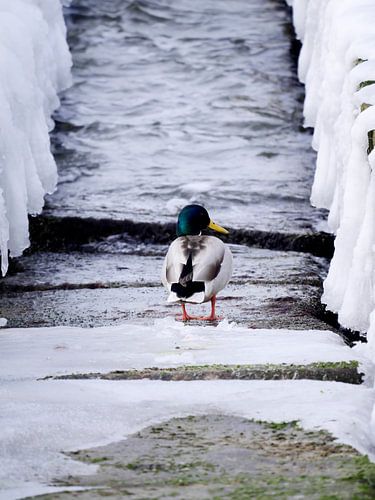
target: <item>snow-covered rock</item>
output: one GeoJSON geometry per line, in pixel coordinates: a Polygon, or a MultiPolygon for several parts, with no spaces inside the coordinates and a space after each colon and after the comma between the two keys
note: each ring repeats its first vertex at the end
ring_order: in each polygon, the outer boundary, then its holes
{"type": "Polygon", "coordinates": [[[66,30],[60,0],[0,0],[0,106],[1,114],[0,137],[0,245],[2,274],[6,273],[8,265],[8,250],[11,256],[18,256],[29,245],[28,222],[28,214],[36,214],[41,211],[44,203],[44,194],[54,192],[57,179],[56,165],[50,150],[49,132],[53,127],[52,113],[59,105],[58,92],[71,85],[71,58],[66,40],[66,30]]]}
{"type": "MultiPolygon", "coordinates": [[[[373,26],[375,15],[375,4],[373,0],[286,0],[293,8],[293,15],[297,36],[303,42],[299,62],[299,77],[306,87],[306,96],[304,108],[305,126],[314,127],[313,146],[318,152],[316,172],[311,197],[312,204],[329,210],[328,224],[332,232],[336,234],[335,252],[324,286],[323,301],[330,310],[338,313],[340,322],[343,326],[364,332],[369,329],[371,312],[375,309],[374,277],[375,269],[375,233],[374,229],[375,195],[375,182],[373,170],[375,163],[375,151],[370,152],[369,132],[375,130],[375,34],[373,26]]],[[[375,336],[375,323],[371,328],[369,337],[375,336]]]]}

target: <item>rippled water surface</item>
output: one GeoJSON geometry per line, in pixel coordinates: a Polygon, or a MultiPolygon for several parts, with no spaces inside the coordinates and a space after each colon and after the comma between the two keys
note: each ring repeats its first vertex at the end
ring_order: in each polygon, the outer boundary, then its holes
{"type": "Polygon", "coordinates": [[[320,214],[309,206],[308,198],[313,175],[314,157],[310,149],[310,134],[300,131],[303,90],[298,84],[290,52],[291,35],[289,15],[283,0],[74,0],[68,14],[69,36],[74,58],[74,86],[65,94],[54,138],[61,179],[59,189],[48,201],[48,210],[57,214],[126,218],[148,221],[172,220],[183,204],[194,201],[204,203],[220,223],[246,227],[290,231],[310,229],[319,220],[320,214]]]}

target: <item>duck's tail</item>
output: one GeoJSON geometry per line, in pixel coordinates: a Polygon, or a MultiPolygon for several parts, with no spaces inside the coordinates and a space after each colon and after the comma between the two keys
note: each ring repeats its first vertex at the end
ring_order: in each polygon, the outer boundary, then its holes
{"type": "MultiPolygon", "coordinates": [[[[182,296],[175,292],[176,291],[171,290],[170,294],[168,297],[167,302],[169,303],[182,302],[186,302],[199,304],[204,302],[205,296],[205,295],[204,291],[201,291],[188,296],[182,296]]],[[[172,284],[172,288],[174,284],[172,284]]]]}
{"type": "Polygon", "coordinates": [[[193,273],[192,256],[190,254],[185,265],[184,265],[178,281],[179,282],[171,283],[170,294],[168,298],[168,302],[180,302],[203,303],[205,296],[205,285],[204,281],[193,281],[193,273]]]}

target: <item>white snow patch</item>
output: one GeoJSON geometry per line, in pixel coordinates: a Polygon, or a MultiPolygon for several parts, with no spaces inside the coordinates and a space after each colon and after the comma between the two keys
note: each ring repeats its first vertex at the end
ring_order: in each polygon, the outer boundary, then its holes
{"type": "Polygon", "coordinates": [[[323,331],[253,330],[223,322],[217,327],[186,326],[167,317],[151,326],[132,324],[89,329],[64,327],[2,330],[0,334],[0,348],[3,360],[0,366],[0,491],[0,498],[10,499],[49,491],[54,479],[70,474],[91,473],[96,470],[95,466],[73,461],[61,452],[86,448],[119,440],[149,425],[175,417],[196,414],[220,413],[279,422],[299,420],[306,429],[326,429],[343,442],[374,458],[371,417],[375,394],[373,389],[367,385],[356,386],[349,384],[301,380],[291,381],[198,381],[186,382],[75,380],[36,380],[41,376],[76,372],[99,371],[157,366],[168,367],[191,364],[307,363],[317,361],[360,360],[370,376],[373,370],[372,365],[361,353],[362,345],[352,351],[335,333],[323,331]]]}
{"type": "Polygon", "coordinates": [[[24,494],[30,480],[33,484],[33,493],[36,494],[35,483],[40,482],[40,494],[44,491],[45,485],[57,478],[70,474],[95,473],[95,467],[76,462],[63,455],[61,451],[73,451],[120,440],[146,426],[175,417],[201,414],[218,413],[277,422],[299,420],[305,429],[326,429],[343,442],[351,445],[374,459],[370,420],[375,393],[372,388],[332,382],[306,381],[204,381],[182,382],[142,381],[112,381],[88,380],[82,381],[24,381],[3,383],[0,391],[2,414],[0,431],[2,451],[0,458],[0,483],[5,499],[17,498],[17,486],[24,494]],[[13,496],[7,495],[7,488],[11,488],[13,496]]]}
{"type": "Polygon", "coordinates": [[[50,150],[49,132],[53,127],[52,113],[59,107],[59,99],[57,93],[71,84],[71,58],[66,41],[66,30],[62,13],[62,7],[59,0],[0,0],[0,107],[1,111],[0,144],[0,248],[2,274],[6,273],[8,266],[8,250],[11,256],[18,256],[29,245],[28,224],[28,214],[37,214],[42,210],[45,193],[54,192],[57,178],[56,165],[50,150]]]}
{"type": "Polygon", "coordinates": [[[0,332],[0,347],[3,359],[0,368],[0,379],[5,380],[20,379],[81,372],[103,372],[111,370],[138,369],[149,367],[172,367],[184,365],[221,364],[259,364],[276,363],[305,364],[309,363],[359,360],[367,374],[371,372],[371,364],[361,353],[349,348],[337,334],[329,331],[307,330],[308,331],[250,329],[223,321],[217,326],[188,326],[175,321],[171,318],[156,320],[154,325],[128,324],[90,329],[66,327],[42,328],[7,329],[0,332]]]}

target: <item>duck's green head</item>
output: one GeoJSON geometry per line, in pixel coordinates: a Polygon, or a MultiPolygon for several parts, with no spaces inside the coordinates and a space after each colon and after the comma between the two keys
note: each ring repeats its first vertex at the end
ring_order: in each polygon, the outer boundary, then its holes
{"type": "Polygon", "coordinates": [[[222,227],[214,223],[211,219],[207,211],[203,206],[192,204],[184,207],[181,211],[178,217],[177,228],[177,236],[199,235],[204,230],[208,228],[224,234],[228,234],[228,231],[222,227]]]}

